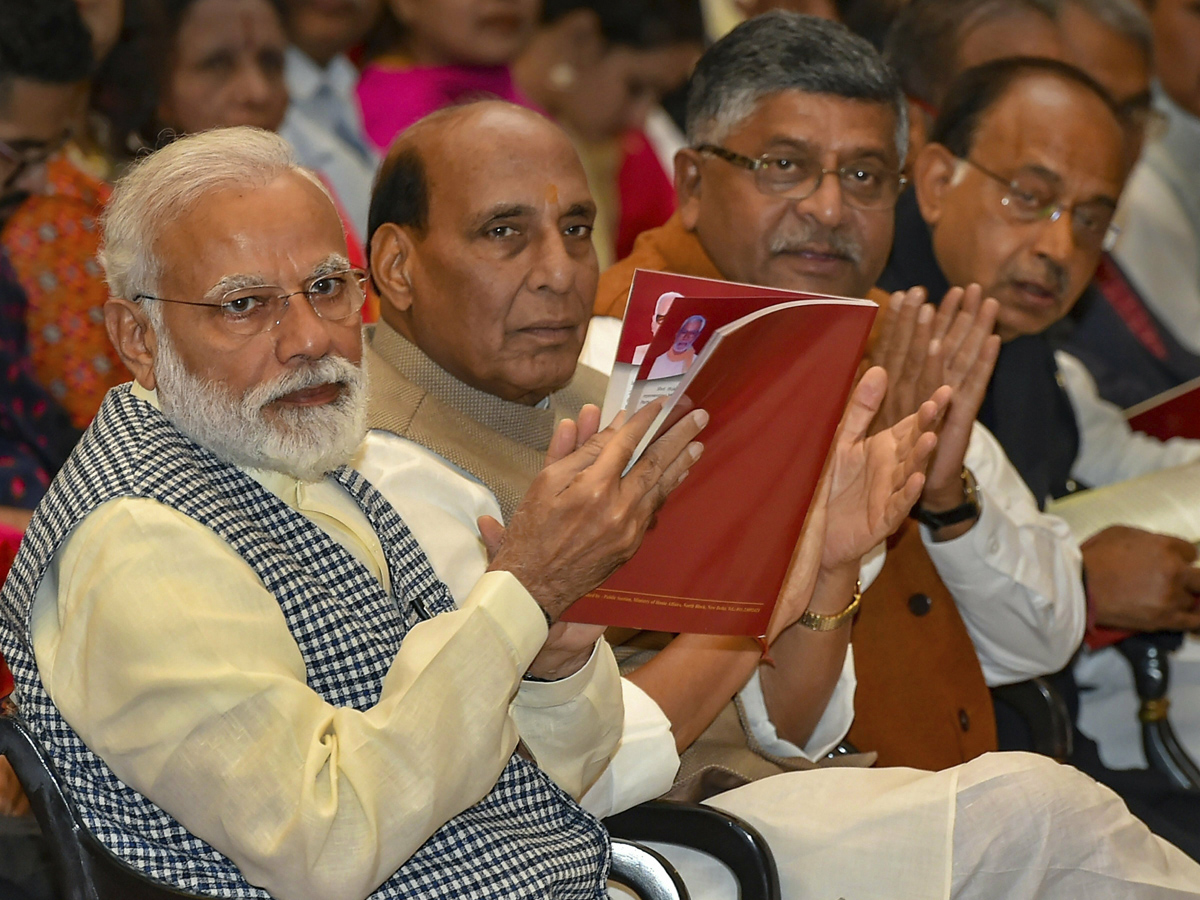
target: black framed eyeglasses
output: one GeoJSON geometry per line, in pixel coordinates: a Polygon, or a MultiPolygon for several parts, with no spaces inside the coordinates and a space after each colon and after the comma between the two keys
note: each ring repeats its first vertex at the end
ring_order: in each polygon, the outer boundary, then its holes
{"type": "Polygon", "coordinates": [[[347,268],[311,277],[303,290],[287,292],[279,285],[258,285],[228,291],[215,301],[187,301],[140,294],[132,298],[135,303],[146,299],[209,308],[220,313],[220,325],[231,334],[250,336],[268,332],[281,322],[294,296],[303,295],[317,316],[325,320],[339,322],[359,312],[365,303],[365,285],[368,275],[363,269],[347,268]]]}
{"type": "Polygon", "coordinates": [[[710,154],[753,173],[758,190],[765,194],[792,200],[803,200],[816,193],[826,175],[836,175],[845,201],[849,206],[864,210],[888,210],[894,207],[907,180],[901,173],[880,160],[868,158],[830,169],[822,168],[816,159],[768,153],[756,158],[748,157],[717,145],[701,144],[694,148],[697,152],[710,154]]]}
{"type": "Polygon", "coordinates": [[[71,130],[67,129],[56,139],[49,141],[17,140],[7,141],[0,139],[0,158],[11,164],[13,168],[0,185],[3,189],[10,188],[24,172],[33,167],[44,164],[64,147],[71,137],[71,130]]]}
{"type": "Polygon", "coordinates": [[[1041,221],[1057,221],[1064,213],[1069,214],[1075,241],[1081,247],[1090,251],[1110,250],[1119,234],[1119,229],[1112,222],[1116,204],[1103,198],[1070,204],[1061,201],[1059,186],[1051,179],[1034,171],[1022,170],[1010,178],[1001,175],[967,157],[959,157],[960,161],[971,166],[1004,188],[1000,203],[1012,221],[1026,223],[1041,221]]]}

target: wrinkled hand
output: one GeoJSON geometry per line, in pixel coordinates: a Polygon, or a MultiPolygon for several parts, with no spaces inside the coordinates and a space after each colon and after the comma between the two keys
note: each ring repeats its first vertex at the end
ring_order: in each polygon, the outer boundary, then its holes
{"type": "MultiPolygon", "coordinates": [[[[606,627],[558,621],[552,626],[542,649],[532,663],[528,671],[537,677],[552,680],[566,677],[581,668],[589,659],[596,640],[603,636],[606,627]]],[[[598,432],[601,413],[599,407],[587,403],[581,410],[577,420],[565,419],[559,422],[551,439],[543,468],[553,465],[581,448],[598,432]]],[[[491,516],[484,516],[477,521],[490,561],[495,557],[504,536],[504,527],[491,516]]]]}
{"type": "Polygon", "coordinates": [[[581,446],[558,459],[551,458],[530,488],[505,529],[493,521],[481,520],[481,531],[493,552],[489,570],[510,570],[554,621],[577,599],[602,582],[636,551],[654,514],[700,456],[702,446],[692,441],[709,419],[703,410],[689,413],[649,447],[624,479],[620,475],[663,404],[654,402],[627,419],[622,414],[602,433],[587,436],[596,426],[588,422],[572,436],[567,425],[565,435],[556,435],[552,456],[574,443],[581,446]]]}
{"type": "Polygon", "coordinates": [[[911,414],[889,428],[867,437],[867,429],[878,411],[887,390],[888,376],[876,366],[863,375],[850,400],[831,450],[829,496],[822,568],[829,570],[854,562],[896,530],[920,496],[925,484],[925,469],[939,440],[932,430],[951,400],[952,390],[947,385],[939,388],[911,414]]]}
{"type": "Polygon", "coordinates": [[[1200,570],[1192,565],[1198,554],[1193,545],[1180,539],[1123,526],[1113,526],[1097,534],[1081,545],[1089,595],[1097,624],[1108,627],[1139,631],[1200,630],[1200,612],[1196,608],[1200,593],[1200,570]]]}

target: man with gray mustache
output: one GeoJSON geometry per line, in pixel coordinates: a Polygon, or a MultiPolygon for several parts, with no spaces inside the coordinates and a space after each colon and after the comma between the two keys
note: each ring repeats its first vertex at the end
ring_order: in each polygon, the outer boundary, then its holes
{"type": "MultiPolygon", "coordinates": [[[[230,128],[185,137],[134,165],[117,186],[105,213],[103,261],[112,296],[104,308],[107,330],[135,381],[111,390],[93,424],[37,508],[0,599],[0,650],[13,669],[19,711],[47,749],[89,829],[121,858],[156,880],[211,896],[296,900],[424,897],[603,896],[611,850],[601,823],[574,803],[616,751],[623,714],[617,664],[603,639],[563,644],[560,613],[632,555],[657,508],[700,454],[692,440],[706,421],[698,410],[653,444],[624,480],[620,475],[655,411],[554,456],[510,519],[502,547],[464,601],[456,605],[395,509],[347,463],[366,431],[361,319],[364,273],[349,267],[341,220],[327,190],[297,162],[283,138],[253,128],[230,128]]],[[[559,426],[574,447],[574,423],[559,426]]]]}
{"type": "MultiPolygon", "coordinates": [[[[872,291],[892,247],[895,204],[903,199],[900,173],[907,146],[906,104],[893,74],[868,44],[857,44],[833,23],[776,12],[747,21],[709,49],[696,68],[688,105],[688,143],[675,159],[680,213],[663,227],[643,234],[630,257],[601,275],[596,307],[598,315],[620,315],[635,267],[779,287],[876,299],[887,306],[887,295],[872,291]]],[[[958,379],[919,508],[934,515],[963,505],[963,465],[972,469],[981,504],[940,529],[920,528],[910,521],[888,543],[886,566],[865,595],[852,639],[858,683],[849,740],[860,749],[878,752],[882,764],[942,770],[997,748],[989,688],[1059,670],[1076,650],[1084,627],[1084,597],[1078,582],[1079,555],[1063,522],[1040,514],[993,438],[973,423],[997,348],[989,334],[996,307],[976,290],[960,298],[964,312],[954,330],[960,346],[926,388],[958,379]]],[[[890,368],[889,395],[907,384],[886,353],[872,360],[890,368]]],[[[592,322],[593,350],[607,321],[599,317],[592,322]]]]}

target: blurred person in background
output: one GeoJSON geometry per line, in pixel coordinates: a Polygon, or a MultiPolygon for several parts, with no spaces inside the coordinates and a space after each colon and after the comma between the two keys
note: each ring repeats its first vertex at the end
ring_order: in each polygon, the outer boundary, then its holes
{"type": "Polygon", "coordinates": [[[745,19],[777,9],[813,15],[843,23],[853,32],[867,39],[878,49],[882,49],[884,39],[893,19],[909,0],[731,0],[732,4],[745,19]]]}
{"type": "Polygon", "coordinates": [[[25,201],[5,225],[1,240],[27,298],[25,321],[30,355],[36,379],[67,409],[76,428],[86,428],[108,389],[126,379],[126,373],[103,328],[101,308],[108,295],[96,258],[99,242],[97,222],[109,195],[108,183],[130,159],[139,142],[129,138],[152,98],[147,16],[153,12],[145,0],[76,0],[76,6],[91,36],[93,66],[87,91],[80,96],[69,142],[48,162],[45,188],[25,201]]]}
{"type": "MultiPolygon", "coordinates": [[[[1113,258],[1144,303],[1168,353],[1143,340],[1148,352],[1140,354],[1138,393],[1109,397],[1125,406],[1200,375],[1200,5],[1182,0],[1158,0],[1148,3],[1154,38],[1154,72],[1153,105],[1166,127],[1151,138],[1125,189],[1120,214],[1121,233],[1113,247],[1113,258]],[[1191,364],[1185,369],[1176,365],[1180,357],[1191,364]],[[1163,371],[1172,379],[1164,384],[1163,371]]],[[[1111,394],[1114,390],[1102,374],[1098,379],[1102,393],[1111,394]]]]}
{"type": "MultiPolygon", "coordinates": [[[[270,131],[279,131],[290,103],[284,72],[287,47],[284,0],[159,0],[163,13],[160,45],[165,51],[159,64],[158,99],[154,116],[143,128],[147,144],[160,147],[180,136],[219,127],[246,125],[270,131]]],[[[353,221],[327,172],[319,168],[314,170],[331,194],[346,229],[350,262],[357,267],[366,261],[353,221]]],[[[369,301],[363,317],[372,322],[378,305],[369,301]]]]}
{"type": "MultiPolygon", "coordinates": [[[[1178,267],[1187,254],[1152,223],[1166,209],[1179,209],[1170,199],[1155,194],[1147,205],[1145,197],[1146,175],[1162,161],[1163,148],[1179,138],[1168,139],[1166,109],[1154,104],[1151,84],[1155,65],[1154,34],[1150,20],[1134,0],[1066,0],[1062,17],[1064,44],[1070,61],[1086,71],[1109,90],[1127,117],[1131,155],[1138,156],[1148,141],[1149,152],[1126,186],[1116,216],[1112,252],[1103,256],[1093,286],[1074,310],[1062,339],[1065,349],[1085,364],[1101,397],[1126,408],[1200,376],[1200,341],[1191,339],[1173,314],[1174,303],[1188,315],[1187,305],[1200,299],[1195,286],[1195,265],[1181,280],[1178,267]],[[1173,285],[1165,302],[1162,293],[1152,288],[1163,275],[1173,285]]],[[[1186,65],[1185,60],[1170,60],[1169,67],[1174,73],[1186,65]]],[[[1193,50],[1200,54],[1200,37],[1193,50]]]]}
{"type": "MultiPolygon", "coordinates": [[[[8,0],[0,6],[0,222],[5,221],[27,197],[45,188],[47,159],[63,147],[86,93],[86,81],[91,69],[91,38],[72,0],[8,0]]],[[[29,513],[44,494],[50,479],[66,459],[78,436],[65,411],[34,378],[25,329],[25,295],[4,251],[0,249],[0,454],[0,544],[12,546],[29,521],[29,513]]],[[[25,798],[6,761],[0,758],[0,899],[52,897],[48,866],[42,854],[41,839],[25,798]]]]}
{"type": "Polygon", "coordinates": [[[180,135],[231,125],[248,125],[275,132],[280,127],[289,102],[283,71],[287,41],[283,24],[283,8],[280,0],[159,0],[163,14],[157,105],[147,144],[154,145],[180,135]]]}
{"type": "Polygon", "coordinates": [[[961,72],[995,59],[1013,56],[1030,56],[1061,59],[1064,54],[1056,20],[1058,0],[912,0],[897,16],[884,42],[884,56],[898,75],[909,102],[910,147],[908,159],[913,160],[925,142],[951,83],[961,72]]]}
{"type": "Polygon", "coordinates": [[[669,0],[546,0],[542,23],[513,68],[520,89],[566,129],[580,154],[598,210],[594,239],[602,268],[627,255],[639,233],[664,223],[675,209],[675,195],[667,167],[682,142],[681,134],[660,152],[646,134],[647,118],[658,109],[659,99],[684,83],[703,46],[698,7],[669,0]]]}
{"type": "Polygon", "coordinates": [[[515,84],[510,66],[535,32],[541,9],[540,0],[384,0],[384,14],[367,45],[368,57],[357,90],[366,133],[377,149],[385,150],[397,134],[427,114],[455,103],[489,97],[528,106],[532,104],[515,84]]]}
{"type": "Polygon", "coordinates": [[[289,105],[279,133],[293,146],[302,165],[325,173],[344,206],[360,243],[365,236],[372,180],[379,161],[365,131],[355,92],[360,72],[346,53],[361,42],[380,13],[381,0],[287,0],[287,29],[291,42],[285,54],[284,76],[289,95],[289,105]]]}

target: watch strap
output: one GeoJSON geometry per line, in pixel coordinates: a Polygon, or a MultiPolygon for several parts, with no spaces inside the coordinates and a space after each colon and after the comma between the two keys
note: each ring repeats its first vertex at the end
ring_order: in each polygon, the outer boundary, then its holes
{"type": "Polygon", "coordinates": [[[935,513],[917,506],[913,510],[911,514],[917,521],[934,531],[964,522],[979,516],[981,512],[981,506],[978,498],[977,487],[973,474],[964,466],[961,475],[966,499],[963,503],[948,510],[935,513]]]}

